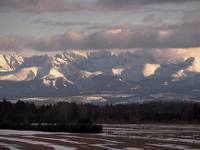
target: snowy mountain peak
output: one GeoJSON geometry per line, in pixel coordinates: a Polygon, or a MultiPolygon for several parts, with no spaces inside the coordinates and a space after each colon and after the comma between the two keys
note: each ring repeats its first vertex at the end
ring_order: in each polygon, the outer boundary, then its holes
{"type": "Polygon", "coordinates": [[[57,88],[56,84],[57,84],[58,81],[62,81],[63,86],[67,86],[73,84],[73,82],[67,79],[64,74],[61,73],[58,69],[52,68],[49,70],[49,73],[43,77],[42,76],[43,84],[48,87],[53,87],[57,88]]]}
{"type": "Polygon", "coordinates": [[[1,72],[12,71],[14,70],[24,62],[24,61],[23,57],[20,56],[14,53],[10,54],[0,54],[0,70],[1,72]]]}
{"type": "Polygon", "coordinates": [[[50,72],[42,78],[46,78],[51,79],[61,78],[65,78],[65,76],[58,70],[54,68],[52,68],[48,71],[50,72]]]}
{"type": "Polygon", "coordinates": [[[175,73],[173,74],[172,75],[172,81],[178,81],[187,79],[193,77],[198,74],[200,74],[200,58],[198,57],[191,57],[187,59],[181,64],[184,64],[184,67],[183,67],[175,73]]]}
{"type": "Polygon", "coordinates": [[[192,58],[192,62],[191,66],[190,66],[186,69],[191,72],[200,72],[200,57],[192,57],[191,60],[192,58]]]}
{"type": "Polygon", "coordinates": [[[71,50],[73,51],[66,51],[61,54],[56,54],[54,57],[54,65],[56,66],[65,65],[69,65],[74,63],[79,62],[84,59],[88,59],[87,58],[89,54],[90,53],[86,52],[71,50]]]}

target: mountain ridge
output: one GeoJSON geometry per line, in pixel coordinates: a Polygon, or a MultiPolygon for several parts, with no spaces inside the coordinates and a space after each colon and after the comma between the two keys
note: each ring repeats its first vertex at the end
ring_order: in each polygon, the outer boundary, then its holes
{"type": "MultiPolygon", "coordinates": [[[[63,95],[71,94],[70,92],[72,88],[73,93],[79,93],[86,90],[87,92],[94,91],[102,92],[105,91],[129,91],[135,92],[138,86],[140,90],[163,89],[170,89],[171,85],[176,85],[177,88],[183,88],[193,80],[200,76],[200,57],[191,57],[175,63],[158,63],[152,56],[144,57],[137,52],[135,53],[125,52],[117,55],[113,54],[109,51],[74,51],[66,51],[60,54],[57,54],[53,56],[43,55],[36,55],[28,57],[24,57],[13,54],[0,54],[0,82],[1,92],[0,93],[2,96],[6,89],[10,89],[11,96],[14,89],[14,85],[19,88],[19,92],[15,95],[21,94],[26,96],[26,94],[21,87],[25,86],[29,92],[33,91],[33,95],[37,95],[39,89],[44,88],[46,93],[53,92],[50,94],[57,93],[63,95]],[[154,84],[154,87],[149,88],[149,84],[154,84]],[[33,89],[38,87],[38,91],[33,89]]],[[[195,84],[194,87],[198,87],[195,84]]],[[[41,96],[43,94],[39,92],[41,96]]]]}

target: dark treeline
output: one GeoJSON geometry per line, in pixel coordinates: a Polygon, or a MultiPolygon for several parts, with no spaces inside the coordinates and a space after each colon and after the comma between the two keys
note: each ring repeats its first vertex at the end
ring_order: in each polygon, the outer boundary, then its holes
{"type": "Polygon", "coordinates": [[[20,101],[14,104],[4,100],[5,101],[0,102],[0,124],[10,123],[11,124],[17,123],[30,124],[36,123],[37,124],[80,124],[103,123],[200,123],[200,103],[195,103],[173,102],[158,102],[138,103],[122,105],[108,105],[100,106],[102,105],[82,104],[68,103],[64,102],[60,102],[54,105],[45,105],[37,107],[33,104],[20,101]]]}
{"type": "Polygon", "coordinates": [[[98,125],[91,122],[90,118],[86,117],[83,112],[78,112],[78,108],[76,104],[62,103],[60,103],[56,105],[50,106],[52,105],[44,105],[40,107],[36,107],[33,103],[27,103],[20,101],[16,102],[18,103],[13,103],[9,102],[4,99],[3,102],[0,102],[0,129],[4,129],[27,130],[41,131],[58,132],[62,132],[85,133],[98,133],[102,132],[102,125],[98,125]]]}

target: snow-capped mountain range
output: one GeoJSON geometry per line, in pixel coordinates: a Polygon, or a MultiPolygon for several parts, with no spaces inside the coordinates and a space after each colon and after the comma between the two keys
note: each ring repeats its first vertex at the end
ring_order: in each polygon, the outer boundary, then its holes
{"type": "Polygon", "coordinates": [[[39,96],[74,95],[86,92],[97,92],[114,91],[137,92],[153,90],[171,90],[184,91],[189,88],[191,90],[196,90],[200,87],[198,83],[200,82],[200,57],[190,57],[171,63],[167,62],[161,63],[158,61],[151,55],[145,57],[138,52],[130,53],[132,52],[126,52],[118,54],[114,54],[109,51],[86,51],[70,50],[53,56],[43,55],[37,55],[29,57],[23,57],[16,54],[0,54],[0,94],[3,96],[39,96]]]}

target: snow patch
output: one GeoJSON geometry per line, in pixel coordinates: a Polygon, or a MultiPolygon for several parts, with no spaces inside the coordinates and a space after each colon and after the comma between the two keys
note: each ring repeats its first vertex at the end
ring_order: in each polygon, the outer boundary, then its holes
{"type": "Polygon", "coordinates": [[[50,147],[54,149],[55,150],[76,150],[76,148],[71,147],[67,147],[63,146],[50,143],[46,142],[31,140],[18,138],[6,137],[1,137],[0,135],[0,139],[5,140],[13,141],[22,142],[35,145],[42,145],[50,147]]]}

